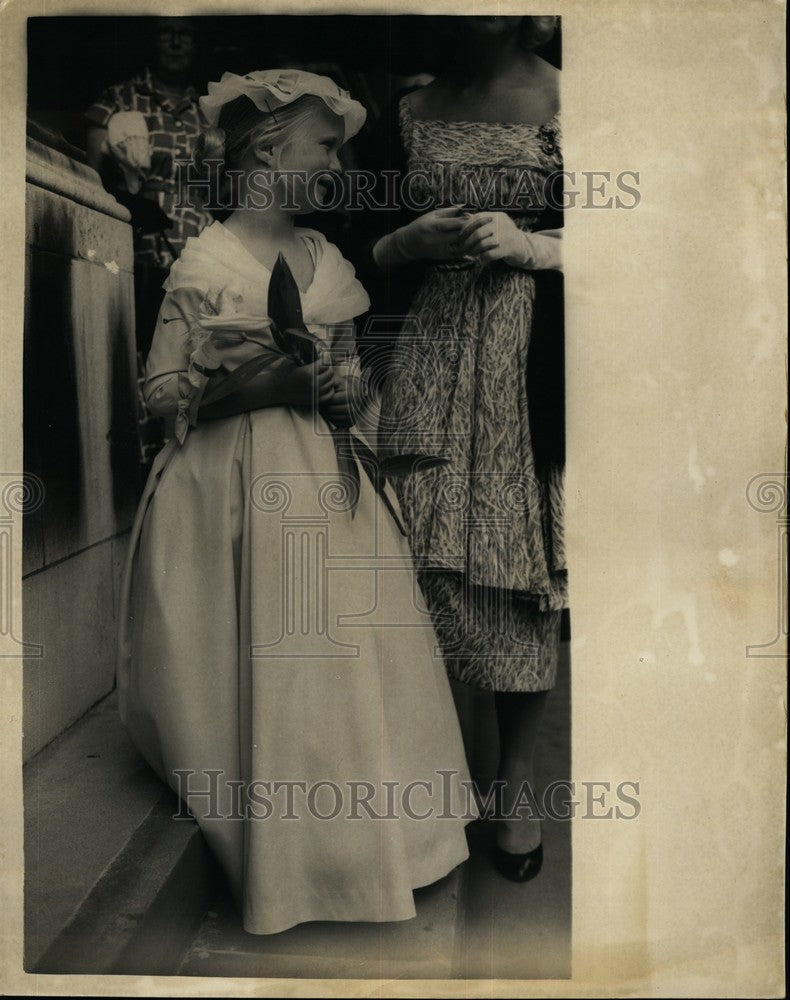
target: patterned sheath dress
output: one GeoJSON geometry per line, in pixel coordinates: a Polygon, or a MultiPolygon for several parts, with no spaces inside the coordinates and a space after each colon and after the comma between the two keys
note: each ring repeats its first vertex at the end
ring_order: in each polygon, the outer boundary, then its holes
{"type": "MultiPolygon", "coordinates": [[[[527,357],[533,325],[536,283],[533,273],[501,263],[439,263],[428,268],[399,336],[382,399],[379,444],[382,457],[442,455],[446,464],[421,469],[419,464],[396,482],[421,585],[451,678],[493,691],[534,692],[548,690],[555,684],[562,608],[567,607],[567,577],[563,541],[563,468],[561,462],[535,463],[527,395],[527,357]]],[[[558,117],[542,125],[457,122],[414,119],[406,96],[399,105],[400,132],[412,178],[411,194],[415,202],[465,205],[471,212],[492,208],[492,197],[501,204],[526,206],[526,210],[508,212],[520,229],[533,229],[539,217],[534,196],[562,168],[558,117]]]]}

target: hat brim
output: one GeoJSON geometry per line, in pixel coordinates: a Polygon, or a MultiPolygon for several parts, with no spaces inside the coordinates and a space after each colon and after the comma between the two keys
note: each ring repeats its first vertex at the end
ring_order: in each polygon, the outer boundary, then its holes
{"type": "Polygon", "coordinates": [[[347,141],[360,131],[367,117],[366,109],[327,77],[299,70],[261,70],[243,76],[225,72],[219,82],[208,83],[208,94],[199,100],[200,108],[210,125],[217,126],[223,105],[241,96],[247,96],[258,109],[265,113],[273,112],[305,96],[315,96],[323,100],[329,109],[344,120],[344,141],[347,141]]]}

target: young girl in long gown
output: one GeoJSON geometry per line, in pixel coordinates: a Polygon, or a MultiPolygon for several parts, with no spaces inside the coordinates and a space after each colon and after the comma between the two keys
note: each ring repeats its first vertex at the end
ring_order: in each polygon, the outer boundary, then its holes
{"type": "Polygon", "coordinates": [[[120,623],[118,681],[121,718],[152,767],[186,802],[227,874],[247,931],[266,935],[308,920],[391,921],[415,916],[413,889],[439,879],[466,858],[467,768],[450,689],[400,528],[363,468],[354,504],[340,474],[332,429],[350,425],[356,360],[348,351],[350,322],[370,304],[348,261],[316,231],[294,227],[295,215],[310,209],[311,178],[339,168],[337,149],[362,126],[365,110],[329,79],[293,70],[224,76],[201,102],[212,126],[202,145],[203,157],[237,170],[236,212],[189,241],[169,278],[147,365],[145,393],[152,411],[175,417],[176,435],[155,462],[134,526],[120,623]],[[256,356],[267,334],[267,288],[279,253],[283,255],[299,288],[304,324],[327,348],[312,365],[263,369],[220,400],[201,406],[216,379],[256,356]]]}

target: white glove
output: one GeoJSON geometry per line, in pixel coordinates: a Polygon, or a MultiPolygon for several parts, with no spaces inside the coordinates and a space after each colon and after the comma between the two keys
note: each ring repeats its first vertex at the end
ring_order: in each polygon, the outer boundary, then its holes
{"type": "Polygon", "coordinates": [[[501,212],[475,212],[464,225],[459,236],[459,244],[462,252],[477,257],[483,264],[501,260],[512,266],[530,270],[561,269],[561,230],[549,230],[533,233],[520,230],[508,214],[501,212]]]}
{"type": "Polygon", "coordinates": [[[141,112],[130,111],[115,113],[107,122],[107,142],[109,151],[121,166],[129,192],[134,195],[139,192],[144,173],[151,165],[150,139],[145,118],[141,112]]]}

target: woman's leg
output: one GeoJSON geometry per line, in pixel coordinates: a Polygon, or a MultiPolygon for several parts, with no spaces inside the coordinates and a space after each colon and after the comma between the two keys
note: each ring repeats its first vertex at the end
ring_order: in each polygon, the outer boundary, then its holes
{"type": "Polygon", "coordinates": [[[501,793],[502,813],[505,818],[519,805],[519,815],[498,821],[497,844],[507,852],[515,854],[529,853],[541,843],[540,818],[528,804],[538,802],[535,788],[534,753],[548,694],[544,691],[533,693],[511,692],[497,692],[495,696],[500,744],[499,780],[505,782],[501,793]]]}

